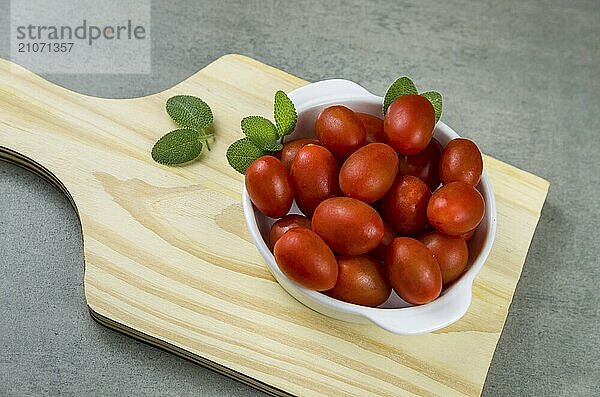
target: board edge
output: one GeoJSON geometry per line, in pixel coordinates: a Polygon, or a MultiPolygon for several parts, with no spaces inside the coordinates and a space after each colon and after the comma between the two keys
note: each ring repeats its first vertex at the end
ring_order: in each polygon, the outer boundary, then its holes
{"type": "Polygon", "coordinates": [[[272,396],[281,397],[293,396],[293,394],[288,393],[278,388],[271,386],[266,383],[203,357],[190,352],[175,345],[129,327],[123,324],[104,316],[93,310],[91,306],[87,305],[91,317],[98,323],[103,326],[139,341],[190,361],[228,377],[260,391],[264,392],[272,396]]]}

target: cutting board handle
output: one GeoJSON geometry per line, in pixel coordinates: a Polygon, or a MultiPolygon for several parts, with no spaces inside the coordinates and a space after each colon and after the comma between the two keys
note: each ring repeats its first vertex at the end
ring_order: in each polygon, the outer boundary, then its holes
{"type": "MultiPolygon", "coordinates": [[[[39,175],[57,186],[71,199],[75,199],[79,205],[92,183],[98,183],[97,175],[101,173],[124,179],[131,175],[143,175],[142,168],[149,164],[154,167],[150,154],[153,143],[163,134],[173,128],[172,122],[164,112],[164,104],[170,92],[178,87],[144,97],[127,99],[111,99],[95,97],[75,92],[59,86],[8,60],[0,59],[0,159],[14,163],[39,175]]],[[[155,173],[168,172],[156,166],[155,173]]]]}

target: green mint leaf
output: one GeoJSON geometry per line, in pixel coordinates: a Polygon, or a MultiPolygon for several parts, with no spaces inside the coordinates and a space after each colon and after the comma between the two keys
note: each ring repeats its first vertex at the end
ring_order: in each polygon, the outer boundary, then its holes
{"type": "Polygon", "coordinates": [[[168,133],[159,139],[154,146],[151,153],[154,160],[160,164],[169,165],[176,165],[185,163],[196,159],[200,154],[202,150],[202,144],[199,139],[199,132],[191,129],[178,129],[168,133]]]}
{"type": "Polygon", "coordinates": [[[248,116],[241,120],[241,128],[245,135],[260,149],[267,151],[276,151],[281,149],[282,147],[281,143],[277,142],[279,136],[275,125],[269,120],[260,116],[248,116]]]}
{"type": "Polygon", "coordinates": [[[170,117],[182,128],[199,129],[205,128],[211,124],[213,120],[213,115],[209,106],[201,99],[193,96],[183,95],[178,95],[168,99],[166,105],[166,110],[170,117]]]}
{"type": "Polygon", "coordinates": [[[434,110],[435,110],[435,118],[436,124],[439,119],[440,119],[442,112],[442,97],[440,93],[434,91],[431,91],[423,93],[421,95],[429,100],[433,106],[434,110]]]}
{"type": "Polygon", "coordinates": [[[405,76],[396,80],[388,89],[384,98],[383,113],[384,114],[386,113],[388,108],[394,100],[401,96],[411,94],[418,94],[417,90],[414,84],[410,78],[405,76]]]}
{"type": "Polygon", "coordinates": [[[282,149],[283,148],[283,144],[277,141],[273,141],[271,142],[267,142],[264,146],[264,150],[268,152],[276,152],[282,149]]]}
{"type": "Polygon", "coordinates": [[[250,138],[246,137],[232,143],[227,150],[226,156],[229,163],[234,169],[242,174],[244,174],[252,162],[265,154],[263,150],[256,146],[250,138]]]}
{"type": "Polygon", "coordinates": [[[274,117],[276,124],[278,133],[280,138],[293,132],[297,121],[297,113],[293,103],[287,95],[282,91],[280,90],[275,93],[274,106],[274,117]]]}

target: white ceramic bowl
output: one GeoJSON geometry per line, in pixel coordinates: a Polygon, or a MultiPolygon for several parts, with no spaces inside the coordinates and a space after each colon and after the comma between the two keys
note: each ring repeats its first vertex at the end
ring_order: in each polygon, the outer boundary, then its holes
{"type": "MultiPolygon", "coordinates": [[[[488,178],[484,170],[478,189],[482,194],[486,203],[484,219],[469,243],[470,257],[466,272],[434,301],[425,305],[413,306],[402,300],[393,292],[388,300],[377,308],[372,308],[344,302],[315,291],[307,290],[289,279],[282,273],[266,243],[270,228],[275,220],[260,213],[253,205],[245,188],[243,192],[243,205],[246,221],[256,246],[268,265],[271,272],[283,288],[300,302],[320,313],[340,320],[363,323],[371,322],[393,333],[407,335],[426,333],[445,327],[461,318],[467,310],[471,301],[473,280],[483,265],[491,249],[496,229],[496,211],[494,195],[488,178]]],[[[310,136],[314,136],[314,123],[321,110],[330,105],[341,104],[354,110],[380,116],[383,98],[372,94],[357,84],[347,80],[333,79],[310,84],[295,90],[289,94],[298,112],[298,121],[295,131],[287,140],[310,136]]],[[[444,123],[438,122],[435,128],[434,137],[444,146],[459,135],[444,123]]],[[[301,213],[294,203],[291,213],[301,213]]]]}

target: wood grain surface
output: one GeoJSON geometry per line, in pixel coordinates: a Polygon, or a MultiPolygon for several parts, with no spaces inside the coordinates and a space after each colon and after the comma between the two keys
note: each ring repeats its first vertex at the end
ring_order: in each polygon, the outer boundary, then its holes
{"type": "Polygon", "coordinates": [[[229,144],[240,137],[239,120],[250,113],[271,117],[273,93],[278,89],[289,91],[307,82],[241,55],[226,55],[166,92],[134,99],[105,99],[85,96],[54,85],[8,61],[0,60],[0,157],[23,166],[50,180],[69,196],[82,222],[85,265],[85,294],[92,316],[103,324],[234,377],[273,394],[345,396],[397,395],[480,395],[549,185],[545,180],[486,156],[485,165],[497,198],[498,231],[493,250],[475,282],[472,304],[467,314],[455,324],[430,334],[410,337],[395,336],[372,325],[349,324],[322,316],[297,302],[276,283],[251,240],[244,221],[241,203],[242,176],[229,167],[224,156],[229,144]],[[163,167],[151,161],[150,150],[155,141],[174,126],[164,110],[165,101],[174,94],[191,94],[202,98],[214,109],[216,141],[200,160],[184,167],[163,167]]]}

